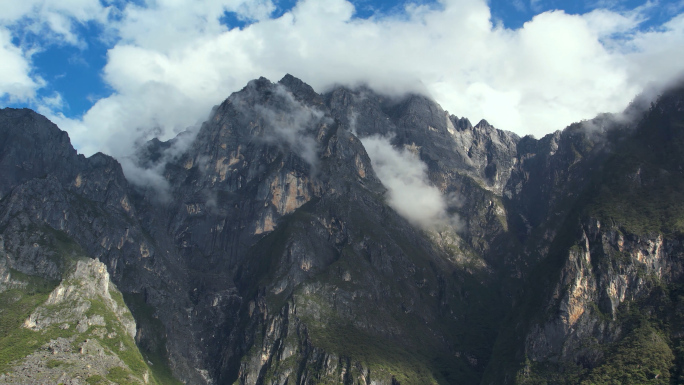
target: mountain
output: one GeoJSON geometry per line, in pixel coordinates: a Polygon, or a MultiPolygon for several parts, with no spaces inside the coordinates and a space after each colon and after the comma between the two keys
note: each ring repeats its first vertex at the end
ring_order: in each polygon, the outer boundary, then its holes
{"type": "Polygon", "coordinates": [[[101,153],[85,158],[71,147],[68,135],[32,110],[0,110],[0,374],[5,382],[249,384],[398,384],[677,383],[682,376],[684,324],[682,318],[684,143],[684,87],[673,87],[648,107],[635,103],[624,115],[602,115],[538,139],[496,129],[484,120],[474,126],[466,119],[453,116],[424,95],[389,97],[364,87],[337,87],[322,95],[290,74],[276,83],[260,77],[218,105],[200,128],[166,142],[151,140],[121,162],[101,153]]]}

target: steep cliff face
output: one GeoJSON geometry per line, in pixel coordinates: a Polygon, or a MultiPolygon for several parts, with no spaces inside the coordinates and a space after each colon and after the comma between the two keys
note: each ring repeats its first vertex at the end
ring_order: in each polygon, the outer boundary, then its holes
{"type": "Polygon", "coordinates": [[[77,155],[62,132],[38,114],[25,110],[1,110],[0,122],[0,295],[14,316],[0,336],[16,347],[15,333],[57,334],[0,362],[6,381],[27,381],[25,368],[40,368],[41,378],[52,380],[60,369],[74,384],[82,365],[68,366],[75,354],[84,354],[93,375],[110,382],[184,382],[190,384],[356,384],[597,383],[621,373],[624,381],[667,381],[682,374],[680,341],[684,334],[680,294],[682,273],[682,204],[682,91],[673,90],[663,96],[637,123],[608,116],[577,124],[538,140],[501,131],[482,121],[474,126],[423,96],[387,97],[366,88],[336,88],[322,95],[289,74],[277,83],[258,78],[220,104],[197,131],[184,133],[169,142],[151,141],[125,162],[126,178],[118,161],[101,153],[89,158],[77,155]],[[404,188],[430,195],[438,204],[408,211],[401,207],[402,195],[387,168],[387,159],[399,161],[410,177],[404,188]],[[109,282],[111,276],[136,320],[134,324],[109,282]],[[651,353],[646,360],[635,356],[635,346],[651,353]],[[45,362],[48,350],[58,358],[45,362]]]}
{"type": "Polygon", "coordinates": [[[524,342],[526,365],[518,374],[516,383],[533,383],[547,381],[558,383],[601,383],[608,380],[618,380],[624,383],[647,381],[668,384],[671,377],[682,370],[675,364],[674,347],[678,347],[681,335],[681,300],[677,295],[680,289],[683,269],[681,239],[665,238],[662,234],[638,235],[627,233],[615,226],[591,218],[582,227],[580,239],[568,251],[557,282],[532,320],[524,342]]]}
{"type": "Polygon", "coordinates": [[[378,95],[367,89],[362,88],[354,90],[338,88],[325,96],[333,116],[361,138],[379,136],[387,138],[395,148],[408,150],[416,155],[427,167],[429,180],[446,197],[453,198],[448,209],[458,215],[461,220],[459,231],[451,236],[464,240],[464,245],[479,258],[491,264],[499,264],[514,240],[507,232],[508,215],[502,200],[502,191],[519,159],[515,158],[519,138],[516,134],[495,129],[484,120],[473,127],[468,120],[450,115],[433,101],[423,96],[412,95],[397,99],[378,95]]]}
{"type": "Polygon", "coordinates": [[[615,340],[619,326],[608,327],[618,316],[620,305],[626,302],[633,302],[645,297],[659,284],[667,286],[682,278],[682,251],[680,241],[673,239],[664,239],[662,235],[641,236],[623,233],[619,229],[592,219],[590,224],[585,224],[580,242],[569,250],[566,263],[562,268],[560,279],[551,297],[555,300],[546,310],[557,314],[545,326],[536,325],[528,339],[526,350],[532,360],[567,359],[580,360],[578,353],[582,348],[590,350],[592,342],[595,349],[601,344],[615,340]]]}
{"type": "Polygon", "coordinates": [[[507,377],[510,383],[535,383],[542,381],[557,383],[607,383],[612,380],[624,383],[671,383],[681,375],[680,347],[682,320],[680,291],[684,262],[682,258],[681,185],[684,180],[681,170],[681,128],[684,121],[684,92],[676,88],[664,94],[635,125],[619,127],[600,133],[602,150],[584,169],[585,174],[572,192],[576,199],[566,206],[561,226],[556,227],[545,256],[531,275],[529,284],[539,295],[526,294],[519,311],[509,322],[517,322],[516,333],[526,336],[519,340],[518,358],[527,361],[516,377],[507,377]]]}
{"type": "MultiPolygon", "coordinates": [[[[205,347],[199,362],[212,363],[203,381],[253,383],[279,377],[278,383],[350,376],[354,367],[369,381],[436,382],[458,377],[475,384],[486,362],[493,335],[478,339],[463,331],[474,328],[493,329],[499,309],[487,307],[498,300],[489,285],[490,273],[481,267],[467,272],[454,256],[460,252],[436,246],[430,236],[388,207],[383,187],[356,132],[375,111],[360,114],[357,123],[339,118],[349,113],[330,109],[330,95],[321,96],[299,80],[288,75],[275,85],[266,79],[258,79],[217,107],[188,150],[168,163],[163,173],[170,186],[166,203],[147,198],[152,214],[145,227],[155,238],[158,233],[173,239],[189,274],[195,344],[205,347]],[[471,318],[461,314],[469,307],[471,318]],[[334,368],[321,364],[333,360],[334,368]]],[[[148,146],[138,164],[148,165],[166,157],[148,146]]],[[[441,110],[444,134],[449,116],[441,110]]],[[[190,374],[181,372],[181,378],[190,379],[190,374]]],[[[140,197],[152,197],[148,189],[140,197]]],[[[154,146],[162,152],[169,146],[154,146]]]]}

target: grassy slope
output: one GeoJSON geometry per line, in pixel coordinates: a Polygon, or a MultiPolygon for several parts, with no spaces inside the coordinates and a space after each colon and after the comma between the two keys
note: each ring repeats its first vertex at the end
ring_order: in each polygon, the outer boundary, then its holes
{"type": "Polygon", "coordinates": [[[12,270],[12,276],[26,283],[26,287],[10,289],[0,294],[0,372],[4,372],[10,368],[10,362],[26,357],[48,340],[52,336],[36,336],[33,332],[21,327],[25,319],[27,319],[34,309],[45,301],[52,290],[57,286],[58,282],[50,281],[35,277],[27,276],[12,270]]]}
{"type": "MultiPolygon", "coordinates": [[[[93,299],[85,316],[101,315],[106,323],[107,333],[116,333],[113,338],[93,333],[96,326],[92,326],[82,334],[76,331],[74,325],[65,330],[56,325],[52,325],[41,331],[33,331],[22,327],[23,323],[36,308],[44,303],[50,294],[58,285],[59,281],[52,281],[39,277],[26,275],[16,271],[11,271],[12,280],[24,283],[0,293],[0,373],[9,371],[12,366],[37,350],[46,343],[60,337],[69,339],[74,338],[73,349],[77,351],[79,343],[86,338],[95,339],[103,346],[108,353],[117,355],[129,368],[112,368],[105,379],[120,384],[138,383],[128,378],[131,374],[141,379],[150,368],[151,375],[149,379],[150,384],[180,384],[171,375],[165,361],[152,357],[153,366],[149,367],[142,355],[135,342],[126,332],[114,313],[107,307],[102,299],[93,299]]],[[[52,251],[51,256],[60,268],[63,276],[68,275],[78,259],[86,258],[82,249],[66,233],[44,226],[31,226],[26,230],[34,234],[40,234],[38,245],[52,251]]],[[[110,287],[110,293],[119,307],[127,307],[123,297],[119,291],[110,287]]],[[[107,383],[103,377],[95,375],[88,379],[88,384],[107,383]]],[[[56,360],[46,362],[48,368],[67,364],[56,360]]],[[[46,306],[57,309],[69,305],[59,304],[46,306]]]]}

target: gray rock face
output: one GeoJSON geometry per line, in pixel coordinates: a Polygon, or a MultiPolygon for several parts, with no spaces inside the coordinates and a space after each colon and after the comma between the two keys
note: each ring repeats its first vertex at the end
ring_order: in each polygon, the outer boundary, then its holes
{"type": "Polygon", "coordinates": [[[601,356],[601,346],[616,341],[620,336],[620,323],[616,322],[621,304],[635,301],[648,295],[653,289],[654,282],[669,284],[680,281],[684,273],[681,261],[684,251],[679,240],[665,239],[661,234],[646,236],[622,233],[619,229],[591,217],[585,225],[577,246],[570,249],[558,283],[554,289],[553,296],[557,301],[558,313],[543,325],[536,325],[528,336],[526,349],[530,358],[536,361],[555,360],[589,361],[601,356]],[[601,269],[593,269],[597,264],[601,269]]]}
{"type": "MultiPolygon", "coordinates": [[[[435,247],[428,237],[384,204],[384,190],[358,137],[334,115],[322,97],[296,78],[286,77],[275,85],[264,79],[255,80],[218,107],[187,152],[166,166],[165,176],[170,182],[171,207],[149,202],[156,218],[149,222],[150,234],[163,231],[174,240],[188,271],[196,339],[207,345],[196,365],[212,362],[210,356],[223,356],[222,366],[206,368],[208,378],[221,383],[239,378],[243,381],[264,381],[271,366],[254,366],[253,373],[243,364],[268,325],[283,323],[298,325],[299,337],[282,334],[261,347],[274,356],[267,360],[276,364],[283,353],[269,344],[288,339],[293,345],[313,348],[315,344],[328,346],[331,354],[336,354],[331,338],[340,338],[322,329],[325,322],[334,322],[354,333],[366,333],[375,338],[369,348],[377,349],[381,341],[393,341],[402,357],[422,343],[432,348],[434,356],[453,350],[451,332],[459,326],[455,310],[470,301],[454,290],[451,275],[462,275],[445,252],[435,247]],[[278,303],[296,303],[301,296],[327,304],[325,320],[303,322],[301,318],[321,319],[318,311],[305,309],[284,320],[278,303]],[[404,322],[416,323],[415,330],[405,330],[404,322]],[[153,227],[152,222],[170,224],[162,229],[153,227]],[[366,315],[371,308],[378,318],[366,315]],[[345,288],[329,282],[344,282],[345,288]]],[[[454,367],[461,365],[472,379],[483,366],[473,365],[462,356],[444,360],[454,367]]],[[[322,372],[298,369],[285,374],[282,380],[322,376],[322,372]]],[[[315,358],[299,354],[291,358],[297,368],[315,358]]],[[[370,342],[362,340],[357,346],[344,348],[364,350],[370,342]]],[[[369,362],[349,360],[350,364],[368,368],[369,362]]],[[[477,302],[491,294],[477,293],[477,302]]],[[[487,349],[474,343],[473,350],[487,349]]]]}
{"type": "MultiPolygon", "coordinates": [[[[134,166],[159,174],[155,183],[129,185],[117,161],[101,153],[89,158],[76,155],[66,135],[42,117],[28,110],[1,110],[0,121],[0,293],[18,287],[12,272],[56,280],[64,279],[70,258],[90,257],[102,261],[137,318],[136,340],[144,356],[188,384],[284,384],[343,383],[384,384],[553,382],[555,373],[572,366],[583,380],[609,365],[613,356],[598,349],[601,344],[619,345],[632,332],[622,310],[652,296],[663,285],[677,285],[683,272],[678,221],[659,221],[655,231],[643,232],[632,222],[653,224],[652,218],[620,217],[615,209],[626,199],[659,214],[663,209],[619,194],[621,183],[632,183],[638,191],[668,185],[655,195],[658,202],[682,180],[677,125],[681,120],[681,100],[676,92],[660,100],[637,125],[602,116],[537,140],[496,129],[483,120],[474,126],[467,119],[457,118],[424,96],[386,97],[367,89],[338,87],[322,95],[289,74],[277,83],[258,78],[220,104],[196,133],[186,133],[170,142],[151,141],[140,149],[134,166]],[[443,196],[447,213],[459,224],[417,227],[388,205],[388,190],[379,177],[362,141],[378,136],[386,138],[396,150],[411,153],[424,165],[426,181],[443,196]],[[669,145],[671,157],[652,159],[649,152],[636,152],[628,163],[621,158],[631,142],[669,145]],[[647,127],[664,127],[649,137],[647,127]]],[[[34,329],[46,327],[62,313],[37,309],[26,321],[34,329]]],[[[54,295],[75,304],[85,304],[88,296],[62,283],[54,295]]],[[[97,327],[102,319],[89,317],[66,322],[77,328],[97,327]]],[[[678,324],[678,316],[658,314],[654,315],[678,324]]],[[[680,210],[675,198],[666,209],[680,210]]]]}
{"type": "Polygon", "coordinates": [[[427,167],[430,182],[440,190],[444,196],[455,197],[457,202],[450,209],[459,215],[465,228],[459,235],[465,240],[468,251],[474,253],[491,264],[501,264],[501,254],[506,254],[505,248],[510,250],[512,238],[505,234],[508,220],[502,197],[502,190],[507,184],[516,161],[516,149],[519,138],[513,133],[497,130],[484,121],[473,127],[468,120],[450,115],[434,102],[422,96],[408,96],[399,100],[380,96],[367,89],[350,90],[340,87],[325,96],[336,119],[361,138],[376,135],[388,137],[396,148],[403,148],[415,153],[427,167]]]}
{"type": "Polygon", "coordinates": [[[681,288],[682,266],[681,257],[682,227],[670,218],[677,217],[681,206],[678,186],[682,183],[681,164],[681,123],[684,119],[681,108],[684,95],[680,86],[665,94],[635,121],[627,122],[601,116],[592,121],[575,125],[537,142],[521,140],[518,147],[528,153],[520,171],[529,170],[529,174],[513,175],[509,187],[519,183],[520,189],[510,190],[510,204],[517,207],[521,217],[517,229],[529,228],[518,236],[526,243],[527,264],[534,266],[528,271],[527,288],[507,322],[516,326],[502,333],[501,339],[519,347],[515,354],[501,355],[496,352],[492,360],[525,362],[513,367],[489,367],[482,383],[536,383],[543,380],[552,383],[599,383],[607,378],[626,383],[634,382],[639,375],[665,384],[682,373],[680,359],[667,345],[677,346],[681,338],[681,314],[677,294],[681,288]],[[643,361],[628,361],[630,356],[641,356],[643,361]],[[526,194],[536,197],[537,203],[530,201],[526,194]]]}
{"type": "Polygon", "coordinates": [[[28,109],[19,110],[5,109],[0,120],[0,165],[0,173],[3,177],[0,186],[0,198],[4,198],[14,186],[34,178],[43,178],[49,175],[54,175],[61,179],[71,176],[69,165],[80,161],[70,142],[68,135],[44,117],[28,109]]]}

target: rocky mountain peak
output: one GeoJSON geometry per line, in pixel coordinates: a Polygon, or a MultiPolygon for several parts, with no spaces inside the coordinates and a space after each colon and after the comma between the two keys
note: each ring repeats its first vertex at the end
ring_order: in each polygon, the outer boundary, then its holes
{"type": "Polygon", "coordinates": [[[301,80],[289,74],[287,74],[277,83],[282,85],[286,88],[293,94],[295,98],[299,100],[317,104],[322,104],[321,98],[319,94],[315,92],[313,88],[301,80]]]}
{"type": "Polygon", "coordinates": [[[68,134],[42,116],[28,109],[15,109],[7,108],[0,111],[0,172],[4,176],[0,182],[0,197],[4,197],[10,192],[12,187],[32,178],[55,174],[62,178],[68,178],[73,172],[69,164],[79,163],[76,152],[71,146],[68,134]]]}
{"type": "Polygon", "coordinates": [[[452,115],[451,117],[450,115],[450,120],[455,129],[456,129],[460,130],[458,131],[471,130],[473,127],[471,123],[468,119],[464,117],[460,118],[457,117],[452,115]]]}
{"type": "Polygon", "coordinates": [[[0,359],[0,380],[11,383],[27,382],[26,373],[42,373],[45,382],[70,380],[61,365],[82,369],[90,383],[178,383],[175,377],[189,384],[275,384],[352,383],[401,384],[598,383],[608,377],[627,383],[638,377],[668,382],[684,372],[679,345],[682,341],[681,297],[683,226],[682,122],[684,118],[681,90],[668,92],[634,121],[603,115],[538,139],[499,130],[483,120],[476,125],[450,114],[422,95],[388,96],[366,87],[336,87],[321,95],[301,80],[288,74],[276,83],[261,77],[227,98],[196,131],[188,131],[169,141],[152,140],[142,147],[124,179],[121,165],[108,155],[77,156],[65,134],[35,112],[0,110],[0,304],[0,359]],[[624,361],[639,356],[638,364],[625,366],[624,361]],[[135,328],[126,310],[126,305],[135,317],[135,328]]]}
{"type": "Polygon", "coordinates": [[[485,120],[486,119],[482,119],[476,124],[475,128],[481,129],[485,129],[485,130],[493,128],[494,127],[485,120]]]}

